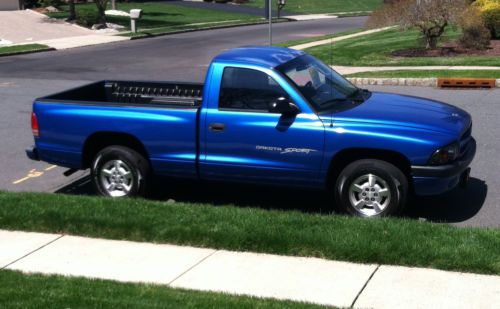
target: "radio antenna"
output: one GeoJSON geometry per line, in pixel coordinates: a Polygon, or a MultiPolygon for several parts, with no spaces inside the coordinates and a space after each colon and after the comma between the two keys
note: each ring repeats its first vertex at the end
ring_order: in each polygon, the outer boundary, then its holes
{"type": "MultiPolygon", "coordinates": [[[[333,70],[332,66],[333,62],[333,36],[330,40],[330,59],[329,63],[330,73],[330,98],[334,97],[333,96],[333,70]]],[[[331,113],[330,122],[330,127],[333,127],[333,112],[331,113]]]]}

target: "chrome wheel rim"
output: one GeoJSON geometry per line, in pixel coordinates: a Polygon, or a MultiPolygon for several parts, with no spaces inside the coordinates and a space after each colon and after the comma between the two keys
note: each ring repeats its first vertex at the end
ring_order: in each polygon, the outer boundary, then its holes
{"type": "Polygon", "coordinates": [[[377,175],[371,174],[366,174],[355,179],[351,184],[349,188],[349,200],[354,209],[360,213],[368,217],[377,215],[383,212],[389,204],[391,200],[391,194],[387,182],[377,175]]]}
{"type": "Polygon", "coordinates": [[[133,184],[133,175],[130,167],[126,163],[121,160],[112,160],[105,163],[100,170],[99,174],[100,176],[100,180],[103,190],[109,195],[113,197],[118,197],[125,196],[129,194],[132,188],[133,184]]]}

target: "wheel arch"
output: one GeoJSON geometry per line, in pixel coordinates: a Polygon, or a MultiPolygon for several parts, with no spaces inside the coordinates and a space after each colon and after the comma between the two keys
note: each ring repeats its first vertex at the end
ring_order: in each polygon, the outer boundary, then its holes
{"type": "Polygon", "coordinates": [[[150,163],[149,159],[149,155],[143,143],[136,137],[132,135],[127,133],[113,132],[96,132],[89,136],[86,140],[82,149],[82,164],[83,168],[89,168],[98,152],[107,147],[112,146],[120,146],[127,147],[134,150],[143,156],[150,163]]]}
{"type": "Polygon", "coordinates": [[[407,178],[410,185],[411,182],[411,164],[408,158],[401,153],[395,151],[382,149],[360,148],[348,148],[350,149],[345,149],[336,153],[330,161],[326,182],[328,186],[334,185],[341,171],[349,164],[355,161],[365,159],[376,159],[390,163],[400,169],[407,178]]]}

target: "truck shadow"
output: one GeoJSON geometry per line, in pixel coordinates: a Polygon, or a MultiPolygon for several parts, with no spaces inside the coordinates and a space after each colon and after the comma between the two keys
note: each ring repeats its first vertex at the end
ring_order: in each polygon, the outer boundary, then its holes
{"type": "MultiPolygon", "coordinates": [[[[158,178],[153,181],[151,189],[146,199],[158,201],[172,201],[184,203],[201,203],[212,204],[216,206],[229,205],[233,205],[239,207],[250,207],[266,209],[293,210],[310,213],[330,213],[332,210],[332,202],[325,192],[316,190],[293,189],[287,188],[216,182],[209,182],[180,179],[172,179],[158,178]]],[[[58,193],[80,195],[95,195],[95,190],[90,181],[90,177],[86,176],[56,191],[58,193]]]]}
{"type": "MultiPolygon", "coordinates": [[[[265,209],[288,210],[294,210],[308,213],[331,214],[334,209],[332,196],[325,191],[252,185],[246,184],[223,183],[157,178],[153,183],[148,199],[160,201],[172,201],[186,203],[208,203],[216,206],[229,205],[240,207],[252,207],[265,209]]],[[[408,208],[404,216],[413,219],[423,219],[433,222],[455,223],[464,221],[476,215],[483,206],[487,193],[487,185],[481,180],[472,177],[467,189],[455,189],[445,194],[432,197],[418,197],[410,199],[408,208]]],[[[56,193],[80,195],[95,195],[95,191],[88,176],[76,181],[60,189],[56,193]]]]}
{"type": "Polygon", "coordinates": [[[484,181],[476,178],[470,178],[467,189],[457,188],[442,195],[425,197],[416,197],[411,200],[406,213],[411,218],[423,218],[429,221],[436,222],[455,223],[462,222],[475,216],[481,209],[486,199],[488,187],[484,181]]]}

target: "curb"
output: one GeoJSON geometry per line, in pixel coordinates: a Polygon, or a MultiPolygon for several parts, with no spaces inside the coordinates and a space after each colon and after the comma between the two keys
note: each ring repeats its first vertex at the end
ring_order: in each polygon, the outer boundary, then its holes
{"type": "MultiPolygon", "coordinates": [[[[390,86],[405,86],[428,87],[438,87],[438,78],[367,78],[351,77],[347,77],[347,80],[356,85],[367,85],[390,86]]],[[[496,79],[496,83],[495,84],[496,88],[500,88],[500,79],[496,79]]]]}
{"type": "MultiPolygon", "coordinates": [[[[192,29],[176,30],[171,32],[155,34],[145,34],[141,36],[131,37],[130,36],[130,40],[134,40],[150,38],[158,37],[177,34],[194,32],[199,31],[204,31],[220,29],[233,28],[247,26],[267,24],[267,21],[263,21],[261,22],[257,22],[240,24],[230,25],[225,25],[203,28],[192,29]]],[[[283,17],[281,21],[277,23],[297,22],[296,21],[283,17]]],[[[125,35],[116,34],[119,36],[123,36],[125,35]]]]}

